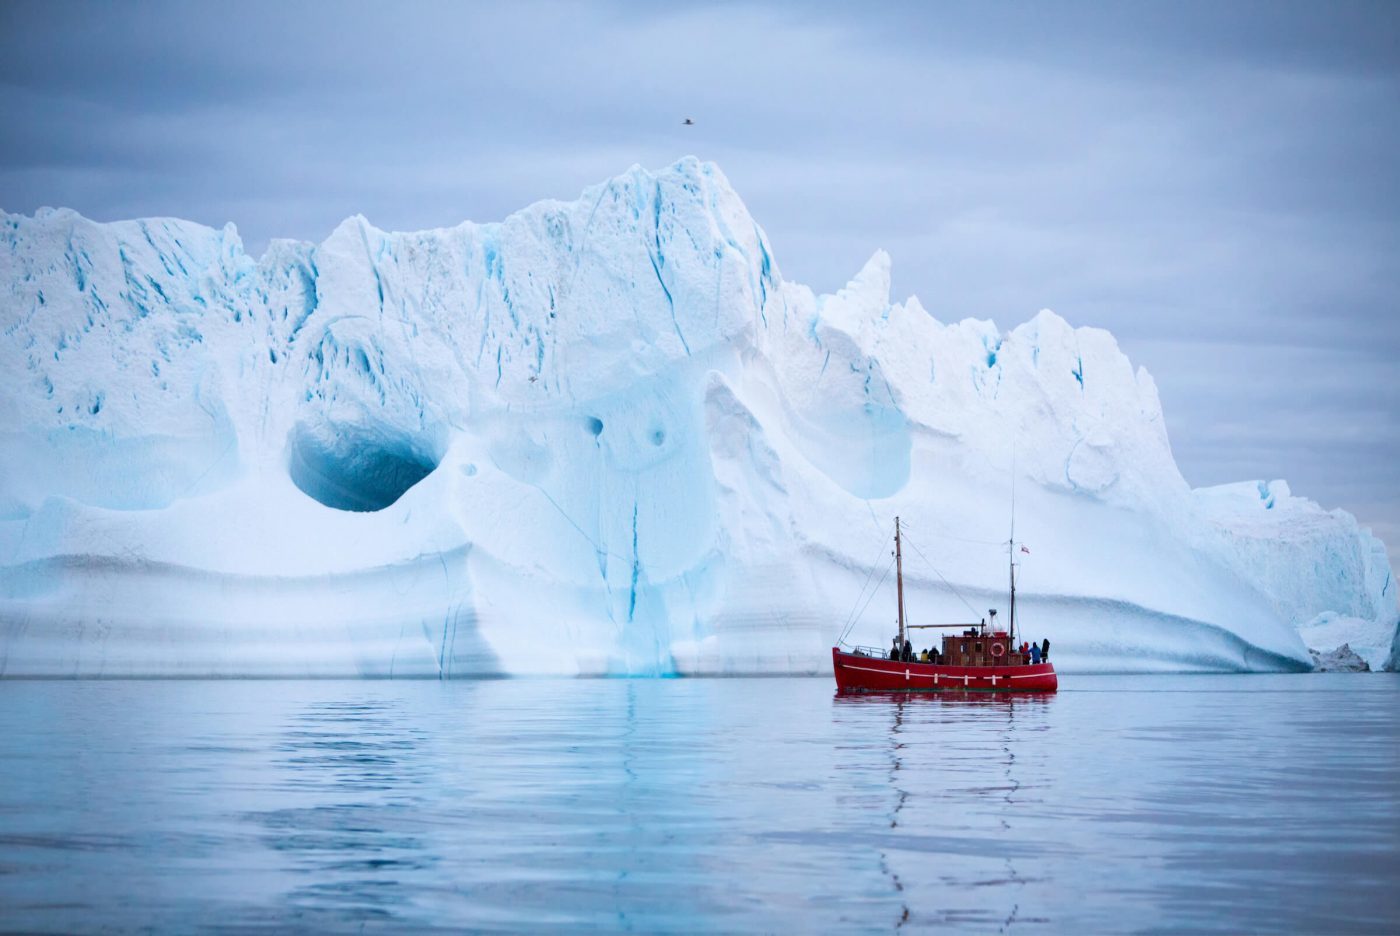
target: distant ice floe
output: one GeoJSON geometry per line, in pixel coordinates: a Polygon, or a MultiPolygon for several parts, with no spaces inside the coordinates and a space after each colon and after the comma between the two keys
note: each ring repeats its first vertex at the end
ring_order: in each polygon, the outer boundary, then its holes
{"type": "MultiPolygon", "coordinates": [[[[236,232],[167,218],[99,224],[66,210],[0,216],[0,366],[0,673],[7,675],[358,675],[811,673],[829,670],[829,649],[886,567],[894,515],[908,530],[907,604],[916,622],[972,620],[1005,603],[1006,545],[1013,480],[1021,555],[1018,615],[1028,637],[1050,637],[1062,672],[1311,669],[1311,653],[1348,645],[1374,669],[1396,661],[1397,594],[1383,545],[1342,511],[1325,511],[1276,480],[1191,490],[1176,470],[1152,377],[1129,362],[1107,331],[1072,327],[1048,310],[1007,332],[986,321],[938,322],[914,299],[890,300],[890,259],[882,250],[835,296],[784,281],[766,237],[715,166],[687,158],[655,174],[636,167],[569,202],[539,202],[497,223],[393,234],[352,217],[318,245],[276,240],[259,261],[246,256],[236,232]]],[[[849,638],[884,645],[893,626],[893,597],[879,594],[849,638]]]]}

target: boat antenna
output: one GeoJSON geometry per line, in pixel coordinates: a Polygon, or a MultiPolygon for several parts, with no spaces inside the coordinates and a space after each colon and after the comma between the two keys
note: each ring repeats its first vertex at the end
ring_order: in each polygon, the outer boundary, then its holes
{"type": "Polygon", "coordinates": [[[1010,580],[1009,615],[1010,619],[1009,630],[1011,644],[1014,646],[1016,637],[1015,610],[1016,605],[1015,590],[1015,572],[1014,549],[1014,539],[1013,541],[1010,565],[1010,580]]]}
{"type": "Polygon", "coordinates": [[[906,640],[906,630],[904,596],[902,577],[902,558],[900,532],[900,518],[896,515],[895,532],[895,542],[896,548],[895,552],[897,576],[897,595],[898,637],[901,654],[906,640]]]}

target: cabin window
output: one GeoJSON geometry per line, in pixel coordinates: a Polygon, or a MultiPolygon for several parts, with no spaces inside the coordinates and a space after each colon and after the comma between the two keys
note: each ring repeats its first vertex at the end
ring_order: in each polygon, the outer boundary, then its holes
{"type": "Polygon", "coordinates": [[[967,645],[965,642],[961,644],[961,653],[966,654],[967,652],[967,645]]]}
{"type": "Polygon", "coordinates": [[[975,646],[976,652],[980,654],[983,650],[983,646],[981,642],[977,642],[975,646]]]}

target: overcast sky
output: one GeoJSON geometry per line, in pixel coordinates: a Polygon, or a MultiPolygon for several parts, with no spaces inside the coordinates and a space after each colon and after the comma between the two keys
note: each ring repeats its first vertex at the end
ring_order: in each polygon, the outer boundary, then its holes
{"type": "Polygon", "coordinates": [[[807,3],[389,4],[36,4],[0,2],[0,208],[28,213],[43,205],[66,205],[99,220],[169,214],[213,225],[234,221],[254,255],[274,236],[322,240],[344,216],[361,212],[382,228],[408,230],[495,219],[542,197],[568,198],[635,163],[657,169],[688,153],[719,163],[770,237],[785,277],[831,292],[882,246],[893,255],[895,292],[916,295],[939,319],[991,318],[1007,329],[1049,306],[1074,324],[1106,327],[1159,384],[1175,454],[1191,484],[1284,477],[1299,494],[1352,511],[1400,552],[1400,63],[1400,2],[807,3]]]}

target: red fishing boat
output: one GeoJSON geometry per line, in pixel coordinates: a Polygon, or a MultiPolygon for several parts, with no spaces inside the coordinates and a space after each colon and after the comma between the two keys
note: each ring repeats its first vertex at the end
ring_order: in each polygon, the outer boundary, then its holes
{"type": "Polygon", "coordinates": [[[1011,541],[1009,622],[1005,631],[996,627],[996,610],[988,611],[992,623],[911,625],[906,622],[902,575],[902,557],[900,523],[896,517],[895,539],[898,633],[889,651],[868,647],[832,648],[835,678],[839,691],[933,691],[1056,692],[1057,676],[1048,659],[1042,659],[1039,647],[1032,651],[1017,644],[1015,610],[1015,540],[1011,541]],[[942,634],[942,646],[916,655],[909,643],[909,631],[921,629],[955,631],[942,634]]]}

